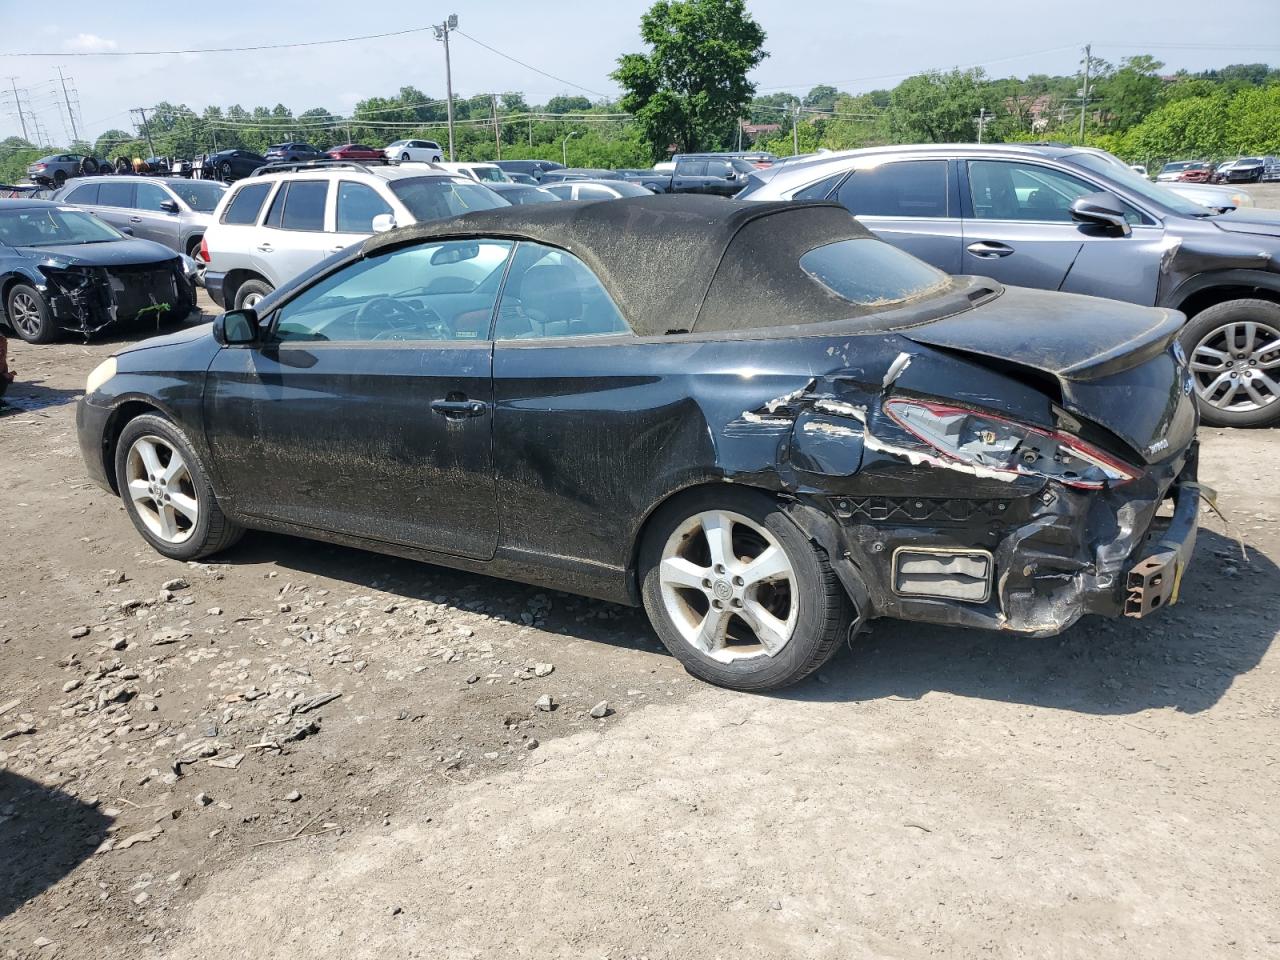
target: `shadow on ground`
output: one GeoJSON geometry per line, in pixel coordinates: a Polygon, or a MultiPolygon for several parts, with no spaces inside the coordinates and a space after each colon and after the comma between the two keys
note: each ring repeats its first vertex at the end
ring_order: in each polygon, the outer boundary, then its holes
{"type": "Polygon", "coordinates": [[[94,808],[59,790],[51,789],[11,772],[0,769],[0,920],[66,876],[91,855],[106,836],[112,820],[94,808]]]}
{"type": "Polygon", "coordinates": [[[46,387],[39,384],[16,381],[9,386],[3,398],[0,398],[0,418],[25,413],[32,413],[74,402],[82,394],[82,390],[69,390],[46,387]]]}

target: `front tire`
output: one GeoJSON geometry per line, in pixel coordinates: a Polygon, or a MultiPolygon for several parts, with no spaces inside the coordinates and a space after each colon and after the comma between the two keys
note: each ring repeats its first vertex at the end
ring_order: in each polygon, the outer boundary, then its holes
{"type": "Polygon", "coordinates": [[[235,309],[254,308],[265,297],[274,291],[273,286],[264,280],[247,280],[237,290],[235,300],[235,309]]]}
{"type": "Polygon", "coordinates": [[[163,416],[147,413],[128,422],[120,436],[115,452],[115,474],[122,501],[135,527],[156,551],[169,558],[184,561],[194,560],[225,550],[241,538],[243,529],[228,519],[219,507],[207,471],[182,431],[163,416]]]}
{"type": "Polygon", "coordinates": [[[10,291],[6,305],[8,321],[15,334],[24,341],[34,344],[45,344],[53,341],[57,334],[57,329],[53,321],[49,307],[39,292],[32,286],[25,284],[17,284],[10,291]]]}
{"type": "Polygon", "coordinates": [[[1179,337],[1192,369],[1202,421],[1214,427],[1261,427],[1280,421],[1280,303],[1259,299],[1239,299],[1216,304],[1194,315],[1179,337]]]}
{"type": "Polygon", "coordinates": [[[717,685],[743,691],[767,691],[793,684],[821,667],[834,654],[851,621],[851,606],[825,554],[810,542],[770,495],[734,487],[699,490],[663,505],[650,521],[640,555],[643,603],[663,645],[696,677],[717,685]]]}

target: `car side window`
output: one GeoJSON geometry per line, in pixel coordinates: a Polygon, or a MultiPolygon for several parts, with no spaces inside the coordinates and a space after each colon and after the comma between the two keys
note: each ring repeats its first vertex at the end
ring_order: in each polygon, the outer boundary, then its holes
{"type": "Polygon", "coordinates": [[[826,199],[832,192],[837,185],[845,177],[845,171],[841,172],[810,185],[796,192],[791,199],[800,200],[817,200],[826,199]]]}
{"type": "Polygon", "coordinates": [[[726,178],[734,173],[734,168],[728,161],[720,160],[711,160],[706,162],[706,175],[713,177],[726,178]]]}
{"type": "Polygon", "coordinates": [[[99,187],[98,204],[104,206],[127,208],[132,207],[135,183],[129,182],[102,182],[99,187]]]}
{"type": "MultiPolygon", "coordinates": [[[[1073,201],[1081,196],[1098,192],[1098,188],[1086,181],[1046,166],[1012,161],[969,161],[968,166],[971,199],[975,219],[1071,223],[1073,219],[1070,208],[1073,201]]],[[[1125,216],[1130,224],[1143,223],[1142,214],[1125,203],[1125,216]]]]}
{"type": "Polygon", "coordinates": [[[551,192],[561,199],[566,200],[572,199],[572,187],[569,183],[550,184],[542,188],[551,192]]]}
{"type": "Polygon", "coordinates": [[[509,269],[500,304],[494,340],[522,340],[558,337],[587,337],[629,333],[630,329],[608,293],[593,272],[578,258],[562,250],[526,241],[520,243],[509,269]]]}
{"type": "Polygon", "coordinates": [[[323,231],[325,226],[325,207],[329,184],[327,180],[298,180],[290,183],[280,223],[282,229],[313,232],[323,231]]]}
{"type": "Polygon", "coordinates": [[[336,231],[342,233],[372,233],[372,220],[377,216],[393,212],[391,206],[371,187],[362,183],[347,181],[339,181],[336,205],[336,231]]]}
{"type": "Polygon", "coordinates": [[[577,199],[584,200],[588,200],[615,199],[614,193],[608,189],[597,185],[582,185],[578,187],[577,199]]]}
{"type": "Polygon", "coordinates": [[[160,187],[153,183],[140,182],[135,185],[136,190],[134,202],[134,207],[141,210],[159,212],[163,212],[162,202],[172,199],[160,187]]]}
{"type": "Polygon", "coordinates": [[[838,201],[855,215],[924,218],[940,218],[948,216],[947,191],[947,160],[912,160],[885,163],[873,168],[855,170],[841,186],[837,195],[838,201]]]}
{"type": "Polygon", "coordinates": [[[251,184],[240,188],[231,199],[222,217],[223,224],[242,225],[250,225],[256,223],[258,215],[270,189],[270,183],[263,182],[251,184]]]}
{"type": "Polygon", "coordinates": [[[678,176],[702,176],[706,175],[707,169],[707,165],[706,161],[683,160],[678,163],[674,172],[678,176]]]}
{"type": "Polygon", "coordinates": [[[500,282],[514,243],[506,240],[452,241],[415,245],[351,263],[312,286],[278,310],[273,337],[280,342],[454,341],[487,339],[500,282]]]}
{"type": "Polygon", "coordinates": [[[66,197],[66,201],[70,203],[83,204],[96,204],[99,190],[99,184],[95,183],[91,184],[84,184],[76,188],[66,197]]]}

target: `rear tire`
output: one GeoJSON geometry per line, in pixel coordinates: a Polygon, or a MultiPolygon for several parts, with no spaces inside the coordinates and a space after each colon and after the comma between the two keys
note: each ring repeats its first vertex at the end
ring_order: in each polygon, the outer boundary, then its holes
{"type": "Polygon", "coordinates": [[[1209,426],[1246,428],[1267,426],[1280,421],[1280,304],[1262,299],[1239,299],[1216,304],[1194,315],[1178,337],[1192,366],[1202,421],[1209,426]],[[1267,382],[1278,385],[1275,390],[1267,382]]]}
{"type": "Polygon", "coordinates": [[[25,284],[17,284],[11,289],[6,303],[7,319],[9,325],[17,337],[31,344],[44,344],[52,342],[56,338],[57,329],[53,321],[49,307],[39,292],[32,286],[25,284]]]}
{"type": "Polygon", "coordinates": [[[168,419],[156,414],[144,414],[126,423],[115,450],[115,477],[125,509],[140,534],[156,551],[169,558],[184,561],[195,560],[227,549],[242,537],[244,529],[227,518],[219,506],[206,469],[182,431],[168,419]]]}
{"type": "Polygon", "coordinates": [[[401,162],[406,162],[410,161],[410,154],[406,152],[403,152],[400,158],[401,162]]]}
{"type": "Polygon", "coordinates": [[[696,677],[720,686],[747,692],[773,690],[795,683],[821,667],[834,655],[851,621],[852,607],[824,552],[812,544],[772,497],[764,492],[728,487],[703,489],[676,498],[659,509],[651,519],[639,554],[643,602],[653,627],[668,650],[696,677]]]}
{"type": "Polygon", "coordinates": [[[235,302],[235,309],[255,308],[258,302],[274,290],[272,285],[262,280],[248,280],[241,284],[236,293],[235,302]]]}

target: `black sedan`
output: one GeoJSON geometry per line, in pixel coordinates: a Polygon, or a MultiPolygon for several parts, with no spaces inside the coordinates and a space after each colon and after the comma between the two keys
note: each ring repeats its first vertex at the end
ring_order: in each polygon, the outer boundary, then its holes
{"type": "Polygon", "coordinates": [[[131,238],[86,212],[48,200],[0,200],[0,290],[3,296],[3,318],[17,336],[31,343],[48,343],[65,330],[86,338],[110,326],[144,319],[158,323],[186,318],[195,308],[195,282],[197,263],[156,242],[131,238]]]}
{"type": "Polygon", "coordinates": [[[247,310],[122,352],[93,372],[78,410],[79,439],[89,474],[120,495],[138,531],[160,554],[189,561],[227,548],[245,528],[287,532],[643,606],[664,643],[698,677],[740,689],[778,688],[816,670],[858,625],[878,615],[1050,636],[1086,613],[1142,617],[1174,601],[1197,529],[1196,410],[1186,363],[1174,343],[1181,315],[1104,300],[1010,288],[977,277],[950,277],[876,238],[833,203],[744,205],[712,197],[655,197],[510,207],[386,232],[331,258],[247,310]]]}
{"type": "Polygon", "coordinates": [[[202,177],[230,182],[247,177],[255,170],[268,162],[263,156],[244,149],[229,149],[205,157],[203,164],[202,177]]]}

